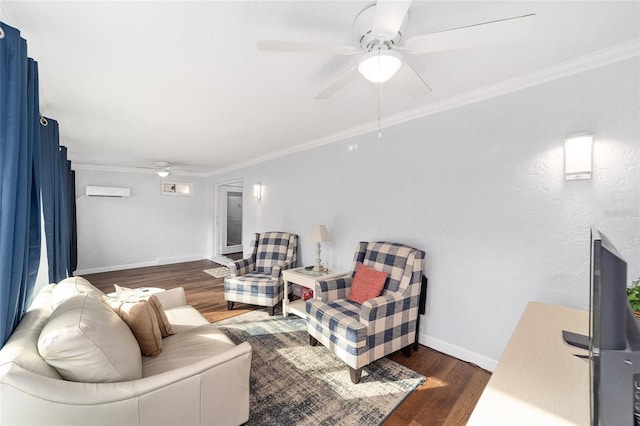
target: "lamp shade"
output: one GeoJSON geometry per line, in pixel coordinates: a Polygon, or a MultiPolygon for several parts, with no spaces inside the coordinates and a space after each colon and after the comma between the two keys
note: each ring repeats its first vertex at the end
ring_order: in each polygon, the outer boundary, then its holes
{"type": "Polygon", "coordinates": [[[368,80],[375,83],[383,82],[389,79],[398,71],[402,64],[400,56],[395,51],[381,51],[373,51],[365,55],[360,61],[358,67],[358,71],[368,80]]]}
{"type": "Polygon", "coordinates": [[[313,225],[310,230],[307,234],[307,240],[315,242],[328,242],[332,241],[332,240],[325,226],[323,225],[313,225]]]}
{"type": "Polygon", "coordinates": [[[170,171],[168,169],[164,168],[165,169],[161,169],[157,170],[157,175],[160,177],[166,177],[170,175],[170,171]]]}

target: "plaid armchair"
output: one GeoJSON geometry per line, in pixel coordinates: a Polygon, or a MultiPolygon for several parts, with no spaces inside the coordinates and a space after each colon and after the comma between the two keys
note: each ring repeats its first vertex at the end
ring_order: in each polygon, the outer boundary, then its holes
{"type": "Polygon", "coordinates": [[[251,243],[251,256],[229,264],[230,275],[225,278],[224,285],[224,294],[228,309],[232,311],[234,302],[239,302],[257,305],[266,306],[270,316],[274,316],[274,306],[283,299],[283,284],[281,270],[295,268],[297,259],[298,235],[281,232],[266,232],[261,234],[255,233],[251,243]]]}
{"type": "Polygon", "coordinates": [[[352,383],[359,383],[363,367],[380,358],[401,349],[409,357],[415,337],[418,316],[422,271],[422,262],[425,256],[424,252],[401,244],[382,242],[360,242],[355,253],[351,272],[344,276],[318,282],[315,289],[316,298],[306,302],[307,322],[307,329],[310,336],[310,344],[314,345],[319,341],[333,352],[349,366],[352,383]],[[382,294],[361,304],[347,300],[351,284],[359,263],[388,273],[382,294]]]}

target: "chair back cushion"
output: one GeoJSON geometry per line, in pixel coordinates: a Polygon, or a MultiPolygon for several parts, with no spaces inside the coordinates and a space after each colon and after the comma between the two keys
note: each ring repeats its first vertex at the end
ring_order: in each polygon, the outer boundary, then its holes
{"type": "Polygon", "coordinates": [[[293,252],[295,257],[295,248],[290,246],[290,242],[293,234],[281,232],[265,232],[260,234],[256,254],[256,272],[266,274],[270,274],[273,267],[287,259],[289,252],[293,252]]]}
{"type": "Polygon", "coordinates": [[[357,251],[354,257],[353,271],[357,271],[357,264],[361,263],[379,271],[383,271],[387,273],[388,277],[383,290],[394,292],[399,291],[410,254],[418,250],[411,247],[396,243],[382,242],[371,242],[369,243],[360,243],[357,251]]]}

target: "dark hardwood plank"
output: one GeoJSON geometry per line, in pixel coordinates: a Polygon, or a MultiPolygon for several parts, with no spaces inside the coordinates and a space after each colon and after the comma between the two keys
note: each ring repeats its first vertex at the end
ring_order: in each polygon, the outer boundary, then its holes
{"type": "MultiPolygon", "coordinates": [[[[490,377],[490,373],[478,367],[449,356],[422,345],[408,359],[400,351],[388,357],[428,378],[417,390],[407,397],[385,422],[385,426],[404,425],[420,426],[435,425],[465,425],[490,377]]],[[[232,311],[228,311],[224,297],[223,278],[215,278],[202,271],[222,266],[208,260],[191,262],[87,275],[83,276],[98,288],[107,293],[114,291],[113,284],[131,288],[144,287],[158,287],[166,289],[180,286],[184,287],[188,303],[195,307],[209,322],[214,322],[253,310],[266,308],[237,303],[232,311]]],[[[239,260],[241,253],[229,256],[239,260]]],[[[276,314],[282,313],[277,307],[276,314]]]]}

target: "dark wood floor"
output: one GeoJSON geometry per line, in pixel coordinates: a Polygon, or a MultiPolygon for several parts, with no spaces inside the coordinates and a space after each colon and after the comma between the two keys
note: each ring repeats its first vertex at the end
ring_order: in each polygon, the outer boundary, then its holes
{"type": "MultiPolygon", "coordinates": [[[[400,405],[385,422],[386,426],[395,425],[465,425],[490,377],[490,373],[478,367],[441,353],[421,345],[408,359],[398,352],[389,356],[393,360],[426,376],[427,380],[400,405]]],[[[221,266],[207,260],[87,275],[83,276],[104,292],[114,291],[113,284],[133,288],[147,286],[167,289],[181,286],[185,288],[187,301],[212,323],[217,321],[247,312],[258,307],[237,303],[233,311],[227,311],[223,293],[223,278],[216,279],[202,271],[221,266]]],[[[276,314],[282,311],[276,310],[276,314]]]]}

